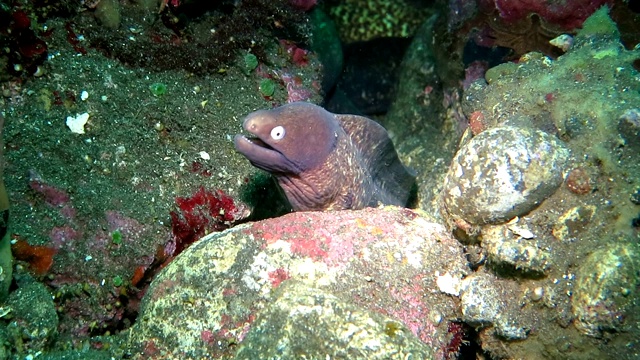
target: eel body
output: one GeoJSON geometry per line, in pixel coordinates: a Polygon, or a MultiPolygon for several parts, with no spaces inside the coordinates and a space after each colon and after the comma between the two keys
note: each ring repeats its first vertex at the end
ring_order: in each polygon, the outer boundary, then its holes
{"type": "Polygon", "coordinates": [[[243,127],[252,136],[235,135],[235,148],[255,166],[272,174],[284,192],[294,211],[361,209],[365,207],[374,207],[382,204],[406,206],[415,182],[414,174],[402,164],[385,129],[374,121],[361,116],[333,114],[318,106],[298,101],[269,110],[262,110],[251,113],[244,120],[243,127]]]}

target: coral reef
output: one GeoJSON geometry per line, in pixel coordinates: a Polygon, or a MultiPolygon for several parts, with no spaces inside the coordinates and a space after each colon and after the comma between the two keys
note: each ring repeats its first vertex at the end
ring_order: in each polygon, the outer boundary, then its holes
{"type": "Polygon", "coordinates": [[[369,40],[384,37],[410,37],[432,13],[430,9],[423,4],[406,0],[395,1],[391,0],[349,0],[334,3],[328,2],[328,13],[335,22],[341,39],[346,43],[369,40]]]}

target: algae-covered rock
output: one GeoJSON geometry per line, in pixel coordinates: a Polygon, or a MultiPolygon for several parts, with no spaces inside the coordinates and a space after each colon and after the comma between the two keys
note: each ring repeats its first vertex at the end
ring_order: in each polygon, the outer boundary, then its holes
{"type": "Polygon", "coordinates": [[[640,108],[633,108],[627,110],[620,116],[618,124],[618,130],[622,139],[625,141],[625,145],[629,147],[639,153],[640,153],[640,108]]]}
{"type": "Polygon", "coordinates": [[[505,301],[507,297],[512,297],[518,288],[517,284],[497,278],[489,274],[481,273],[476,273],[462,280],[460,300],[463,320],[475,326],[480,327],[494,326],[497,335],[509,339],[524,339],[528,336],[529,326],[525,325],[521,310],[515,301],[505,301]]]}
{"type": "Polygon", "coordinates": [[[260,315],[252,325],[235,358],[239,360],[268,359],[285,359],[316,358],[318,354],[333,354],[330,358],[361,359],[435,359],[433,350],[419,339],[403,324],[391,318],[361,308],[339,298],[328,292],[289,280],[274,292],[274,301],[260,315]]]}
{"type": "Polygon", "coordinates": [[[49,348],[56,338],[58,334],[58,318],[51,294],[44,285],[30,278],[21,281],[18,289],[10,294],[7,300],[6,305],[10,310],[12,321],[7,327],[10,342],[23,349],[28,349],[32,354],[49,348]]]}
{"type": "Polygon", "coordinates": [[[482,132],[459,150],[452,162],[443,191],[444,212],[454,219],[462,219],[468,223],[477,224],[497,223],[528,213],[554,192],[563,181],[565,166],[569,156],[569,150],[556,138],[541,131],[529,128],[520,128],[505,126],[482,132]]]}
{"type": "Polygon", "coordinates": [[[294,354],[301,350],[308,359],[344,358],[381,358],[394,352],[441,358],[449,340],[447,322],[459,318],[455,299],[437,290],[437,274],[447,273],[453,278],[460,279],[468,273],[460,244],[448,234],[443,226],[432,223],[411,210],[389,207],[388,208],[335,212],[296,212],[278,218],[242,225],[203,238],[182,253],[158,275],[145,295],[137,321],[130,333],[131,347],[143,351],[153,345],[153,352],[147,356],[162,354],[169,358],[198,359],[216,355],[222,358],[233,358],[239,346],[241,358],[267,358],[300,359],[294,354]],[[258,357],[255,349],[265,349],[258,357]],[[288,344],[286,349],[279,349],[280,344],[288,344]],[[281,292],[280,287],[290,282],[281,292]],[[344,339],[352,335],[351,342],[344,339]]]}
{"type": "Polygon", "coordinates": [[[582,332],[591,336],[601,336],[603,332],[616,332],[636,327],[638,318],[637,314],[640,310],[638,302],[640,279],[640,253],[638,245],[629,243],[621,243],[597,250],[588,257],[576,274],[576,288],[571,300],[573,312],[576,317],[575,326],[582,332]]]}
{"type": "Polygon", "coordinates": [[[514,226],[503,225],[484,227],[482,233],[482,245],[488,254],[489,260],[500,265],[507,265],[511,268],[525,272],[538,273],[543,273],[547,271],[551,262],[551,254],[546,250],[541,248],[536,242],[534,234],[530,233],[524,228],[518,228],[514,226]]]}
{"type": "Polygon", "coordinates": [[[603,6],[584,21],[582,25],[582,29],[578,32],[578,36],[585,37],[595,35],[607,35],[619,38],[620,33],[616,24],[609,16],[609,6],[603,6]]]}
{"type": "MultiPolygon", "coordinates": [[[[638,297],[637,244],[638,221],[639,208],[632,195],[637,192],[640,167],[638,105],[640,101],[640,74],[637,69],[640,49],[627,49],[620,43],[617,31],[603,8],[585,23],[585,29],[576,36],[565,54],[553,59],[538,53],[525,54],[517,62],[499,65],[486,73],[487,83],[476,81],[464,93],[462,106],[465,114],[475,126],[474,136],[459,152],[447,178],[447,191],[442,194],[444,215],[452,229],[464,241],[479,247],[488,260],[482,270],[489,271],[501,281],[519,283],[520,287],[503,287],[504,292],[491,291],[491,281],[473,281],[461,295],[465,320],[498,325],[494,317],[505,307],[522,306],[522,323],[530,327],[532,336],[514,342],[488,328],[480,333],[483,349],[496,358],[555,358],[559,359],[604,358],[637,359],[640,343],[638,297]],[[496,136],[488,146],[485,136],[506,127],[541,131],[570,154],[562,168],[566,176],[536,202],[521,202],[522,194],[514,179],[511,163],[521,164],[516,149],[520,148],[508,134],[496,136]],[[486,219],[499,219],[493,210],[494,204],[505,205],[501,214],[518,216],[508,223],[490,224],[476,213],[484,214],[486,219]],[[505,154],[495,163],[481,160],[485,153],[505,154]],[[529,212],[516,211],[523,203],[531,206],[529,212]],[[473,294],[482,301],[472,302],[467,298],[473,294]],[[535,315],[527,317],[527,309],[535,308],[535,315]],[[487,304],[479,309],[469,306],[477,303],[487,304]],[[501,192],[501,185],[514,192],[501,192]]],[[[547,162],[532,173],[541,178],[554,164],[547,162]]]]}
{"type": "Polygon", "coordinates": [[[102,0],[97,4],[94,15],[99,22],[107,28],[112,29],[117,29],[120,25],[121,20],[120,7],[118,0],[102,0]]]}

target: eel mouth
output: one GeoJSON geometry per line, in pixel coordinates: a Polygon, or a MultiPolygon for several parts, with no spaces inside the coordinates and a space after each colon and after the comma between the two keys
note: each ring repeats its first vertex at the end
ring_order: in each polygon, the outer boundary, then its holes
{"type": "Polygon", "coordinates": [[[255,166],[259,168],[270,172],[285,173],[297,172],[300,170],[281,153],[258,138],[250,137],[238,134],[234,139],[236,150],[242,154],[255,166]]]}
{"type": "Polygon", "coordinates": [[[245,139],[249,142],[257,146],[271,150],[276,150],[273,148],[257,137],[251,136],[244,136],[245,139]]]}
{"type": "Polygon", "coordinates": [[[235,138],[234,142],[237,150],[241,152],[251,160],[255,159],[257,157],[263,157],[270,153],[279,153],[278,151],[257,137],[238,134],[235,138]]]}

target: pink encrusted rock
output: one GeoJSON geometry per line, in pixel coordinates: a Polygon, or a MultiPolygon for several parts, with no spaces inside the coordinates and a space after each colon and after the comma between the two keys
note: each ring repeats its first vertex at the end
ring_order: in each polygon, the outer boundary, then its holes
{"type": "MultiPolygon", "coordinates": [[[[257,327],[270,323],[270,314],[296,313],[290,297],[285,302],[277,288],[287,285],[287,294],[307,294],[317,288],[318,296],[332,297],[329,307],[344,308],[348,303],[349,311],[361,314],[346,321],[338,311],[316,312],[317,326],[310,327],[298,324],[297,328],[310,330],[317,338],[330,339],[345,332],[331,324],[351,324],[352,328],[370,327],[370,321],[379,321],[379,332],[364,332],[357,335],[386,345],[375,349],[351,347],[354,352],[369,358],[395,358],[399,354],[433,354],[433,358],[444,358],[451,337],[447,330],[449,322],[460,317],[454,298],[440,291],[442,284],[436,280],[446,277],[459,281],[468,271],[461,244],[449,235],[445,228],[411,210],[393,207],[353,211],[328,212],[296,212],[277,218],[241,225],[219,233],[210,234],[194,244],[167,266],[152,283],[143,301],[139,318],[130,333],[131,346],[138,350],[139,358],[224,359],[243,358],[246,354],[236,354],[237,349],[252,347],[247,341],[265,348],[277,349],[277,343],[295,343],[298,339],[294,332],[284,331],[280,334],[262,338],[257,327]],[[402,334],[403,340],[386,338],[402,334]]],[[[341,349],[326,347],[322,347],[308,343],[305,351],[309,358],[334,357],[341,349]]],[[[308,296],[301,296],[299,306],[307,308],[308,296]]],[[[287,320],[292,328],[305,317],[287,320]]],[[[371,344],[362,338],[358,338],[360,344],[371,344]]],[[[277,324],[284,320],[272,319],[277,324]]]]}

